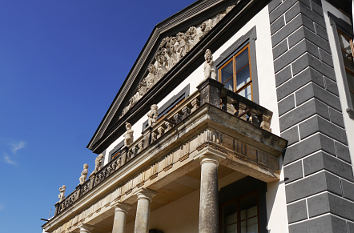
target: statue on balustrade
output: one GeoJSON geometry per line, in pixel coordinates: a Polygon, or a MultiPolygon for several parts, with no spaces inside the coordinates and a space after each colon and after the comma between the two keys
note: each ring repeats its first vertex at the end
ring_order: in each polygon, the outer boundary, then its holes
{"type": "Polygon", "coordinates": [[[85,182],[88,174],[88,164],[85,163],[83,166],[83,170],[82,170],[80,178],[79,177],[80,185],[81,185],[85,182]]]}
{"type": "Polygon", "coordinates": [[[148,118],[148,126],[152,126],[156,123],[158,115],[158,106],[156,104],[152,104],[154,105],[151,105],[150,110],[147,114],[148,118]]]}
{"type": "Polygon", "coordinates": [[[132,127],[130,123],[128,122],[125,123],[126,131],[124,135],[124,145],[128,147],[133,143],[134,137],[133,135],[134,131],[133,132],[132,127]]]}
{"type": "Polygon", "coordinates": [[[59,200],[59,202],[61,202],[65,199],[65,195],[66,187],[65,185],[61,185],[63,186],[59,187],[59,192],[60,192],[58,196],[59,200]]]}
{"type": "Polygon", "coordinates": [[[204,75],[205,79],[211,78],[212,79],[216,80],[216,68],[215,68],[213,59],[211,50],[209,49],[207,49],[204,56],[205,58],[204,71],[204,75]]]}
{"type": "Polygon", "coordinates": [[[103,163],[104,155],[102,154],[100,154],[96,157],[95,162],[95,167],[92,173],[90,174],[92,175],[97,173],[100,169],[103,163]]]}

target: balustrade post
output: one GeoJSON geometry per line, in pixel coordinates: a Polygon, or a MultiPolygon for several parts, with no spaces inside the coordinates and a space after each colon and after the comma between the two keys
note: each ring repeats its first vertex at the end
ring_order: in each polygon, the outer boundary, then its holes
{"type": "Polygon", "coordinates": [[[208,78],[198,85],[197,89],[199,90],[200,94],[200,105],[201,107],[204,103],[208,103],[219,108],[220,108],[221,100],[221,96],[222,92],[223,84],[213,79],[209,78],[208,78]]]}

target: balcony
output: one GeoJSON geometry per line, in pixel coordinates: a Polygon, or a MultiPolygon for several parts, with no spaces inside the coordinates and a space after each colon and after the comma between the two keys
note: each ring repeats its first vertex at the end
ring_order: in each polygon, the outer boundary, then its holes
{"type": "MultiPolygon", "coordinates": [[[[135,189],[143,187],[157,189],[199,167],[199,163],[197,157],[201,154],[212,154],[220,158],[220,165],[229,169],[255,178],[267,182],[279,181],[280,169],[280,157],[288,142],[270,132],[270,125],[272,112],[241,96],[224,88],[220,83],[212,79],[208,79],[198,86],[198,90],[180,103],[162,117],[151,127],[145,130],[139,138],[135,140],[131,146],[122,149],[120,155],[103,167],[83,184],[79,186],[61,202],[56,204],[55,216],[43,226],[50,228],[69,218],[74,213],[78,213],[93,203],[108,195],[110,201],[123,197],[126,201],[131,199],[135,189]]],[[[108,202],[102,206],[109,206],[108,202]]],[[[74,227],[74,220],[70,220],[74,227]]]]}

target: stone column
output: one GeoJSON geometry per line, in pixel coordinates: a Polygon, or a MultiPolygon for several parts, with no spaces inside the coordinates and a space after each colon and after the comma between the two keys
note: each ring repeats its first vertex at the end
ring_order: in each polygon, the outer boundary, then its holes
{"type": "Polygon", "coordinates": [[[130,207],[128,204],[121,203],[117,203],[116,205],[115,203],[115,211],[113,227],[112,233],[124,233],[125,231],[126,220],[126,216],[130,207]]]}
{"type": "Polygon", "coordinates": [[[199,233],[218,233],[218,210],[219,212],[218,205],[218,167],[219,163],[217,159],[213,157],[208,156],[201,158],[201,174],[200,195],[199,218],[199,233]]]}
{"type": "Polygon", "coordinates": [[[142,189],[137,192],[137,197],[138,199],[135,223],[134,233],[148,233],[149,228],[150,208],[150,203],[154,194],[154,192],[150,190],[146,189],[142,189]]]}
{"type": "Polygon", "coordinates": [[[80,233],[90,233],[93,229],[93,227],[87,224],[81,224],[79,227],[80,233]]]}

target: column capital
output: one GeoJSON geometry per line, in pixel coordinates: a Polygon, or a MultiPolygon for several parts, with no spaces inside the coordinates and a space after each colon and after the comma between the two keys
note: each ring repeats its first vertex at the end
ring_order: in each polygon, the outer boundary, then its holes
{"type": "Polygon", "coordinates": [[[206,147],[207,148],[203,148],[199,153],[194,156],[194,160],[200,160],[200,164],[207,163],[213,163],[217,165],[217,166],[219,165],[219,161],[226,158],[224,154],[215,149],[206,147]]]}
{"type": "Polygon", "coordinates": [[[83,223],[78,226],[78,227],[80,231],[80,232],[87,233],[91,232],[94,228],[93,226],[88,224],[83,223]]]}
{"type": "Polygon", "coordinates": [[[112,205],[115,209],[115,211],[119,211],[122,212],[127,213],[131,207],[131,205],[124,203],[116,201],[117,202],[113,202],[112,205]]]}
{"type": "Polygon", "coordinates": [[[144,188],[139,189],[136,193],[138,201],[140,199],[146,199],[150,201],[151,201],[153,197],[157,194],[157,192],[150,189],[144,188]]]}

